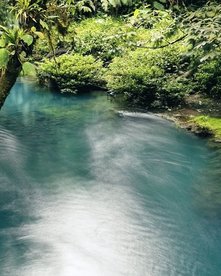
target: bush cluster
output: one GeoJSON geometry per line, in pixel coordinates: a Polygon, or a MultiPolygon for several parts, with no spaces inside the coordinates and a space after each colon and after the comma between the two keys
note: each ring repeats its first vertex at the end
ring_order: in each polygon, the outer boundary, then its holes
{"type": "Polygon", "coordinates": [[[45,59],[43,63],[41,63],[38,69],[38,73],[39,79],[43,82],[48,81],[58,88],[62,93],[66,92],[75,93],[77,92],[95,88],[101,86],[103,82],[102,77],[103,65],[101,61],[95,61],[95,59],[92,55],[87,56],[83,56],[79,54],[67,55],[69,54],[64,54],[55,59],[45,59]]]}
{"type": "Polygon", "coordinates": [[[109,69],[106,74],[107,87],[117,94],[123,95],[126,100],[135,105],[158,107],[175,105],[181,102],[186,94],[189,92],[189,86],[185,83],[184,78],[179,77],[179,65],[182,59],[182,48],[172,47],[173,46],[162,49],[150,50],[139,49],[131,52],[124,56],[119,58],[115,58],[109,67],[109,69]]]}
{"type": "Polygon", "coordinates": [[[103,86],[105,80],[106,87],[117,95],[123,95],[123,98],[134,104],[145,106],[172,105],[181,101],[186,92],[183,82],[177,78],[178,70],[183,50],[183,46],[175,47],[166,47],[158,50],[142,49],[143,45],[152,43],[154,45],[154,36],[160,39],[157,31],[161,33],[164,25],[166,29],[172,20],[171,15],[161,12],[149,30],[142,27],[133,26],[132,22],[136,17],[136,12],[132,18],[125,21],[109,17],[103,18],[93,18],[84,20],[79,23],[73,24],[70,28],[69,33],[65,39],[70,51],[75,53],[58,57],[55,62],[53,58],[44,60],[38,68],[39,77],[42,81],[46,79],[54,84],[63,92],[75,92],[84,90],[98,86],[103,86]]]}
{"type": "Polygon", "coordinates": [[[220,57],[217,56],[216,59],[211,60],[204,63],[199,66],[194,76],[194,79],[197,84],[198,88],[198,90],[202,93],[206,94],[211,97],[216,98],[221,98],[221,62],[220,57]]]}
{"type": "Polygon", "coordinates": [[[133,27],[124,23],[122,20],[109,17],[104,18],[93,18],[84,20],[79,24],[71,25],[69,37],[75,33],[75,41],[74,45],[73,50],[84,55],[91,55],[102,60],[106,63],[109,63],[114,57],[123,55],[127,50],[133,48],[137,40],[136,33],[133,27]]]}
{"type": "MultiPolygon", "coordinates": [[[[76,92],[97,87],[105,87],[121,98],[133,105],[145,107],[168,107],[180,104],[189,93],[198,92],[206,93],[211,97],[221,98],[221,69],[220,55],[212,53],[215,58],[211,58],[211,52],[208,59],[206,59],[202,38],[195,49],[190,39],[179,40],[179,42],[166,45],[168,41],[174,41],[183,35],[183,31],[176,27],[176,20],[172,18],[172,13],[167,11],[155,11],[145,8],[138,9],[128,18],[124,20],[107,16],[86,19],[71,25],[67,36],[60,43],[58,33],[53,36],[55,50],[59,50],[59,46],[65,48],[69,53],[56,58],[56,63],[53,58],[43,60],[38,69],[39,77],[42,81],[46,79],[54,84],[63,92],[76,92]],[[203,56],[206,62],[200,62],[203,56]]],[[[47,52],[46,43],[41,42],[36,49],[36,53],[47,52]]]]}

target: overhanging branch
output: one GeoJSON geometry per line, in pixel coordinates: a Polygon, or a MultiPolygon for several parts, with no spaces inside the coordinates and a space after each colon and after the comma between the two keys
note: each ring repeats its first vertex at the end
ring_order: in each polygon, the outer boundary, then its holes
{"type": "Polygon", "coordinates": [[[156,49],[164,48],[174,44],[182,40],[187,37],[188,34],[185,34],[185,35],[175,40],[176,41],[169,42],[166,44],[158,46],[137,46],[138,48],[153,49],[153,50],[156,49]]]}

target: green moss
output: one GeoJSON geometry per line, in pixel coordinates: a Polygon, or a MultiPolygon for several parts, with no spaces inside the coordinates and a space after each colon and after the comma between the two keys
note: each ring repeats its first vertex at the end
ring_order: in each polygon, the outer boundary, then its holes
{"type": "Polygon", "coordinates": [[[190,121],[194,122],[197,126],[206,128],[211,131],[212,131],[216,139],[221,139],[221,118],[217,118],[208,116],[197,116],[192,120],[190,121]]]}

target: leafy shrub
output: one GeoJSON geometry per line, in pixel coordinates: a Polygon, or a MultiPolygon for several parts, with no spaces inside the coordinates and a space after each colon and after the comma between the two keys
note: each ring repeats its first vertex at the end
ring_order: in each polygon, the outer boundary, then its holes
{"type": "Polygon", "coordinates": [[[187,38],[189,42],[192,46],[192,51],[197,52],[199,63],[202,63],[213,59],[220,55],[221,35],[220,29],[221,27],[221,5],[216,3],[213,1],[208,1],[208,3],[202,7],[197,9],[194,11],[186,12],[182,18],[182,22],[181,26],[185,31],[188,35],[187,38]]]}
{"type": "Polygon", "coordinates": [[[136,41],[135,32],[134,28],[128,25],[124,22],[120,20],[114,19],[110,17],[104,18],[93,18],[84,20],[78,24],[72,25],[70,29],[69,40],[74,36],[75,40],[73,49],[77,52],[85,55],[92,55],[101,59],[105,62],[112,60],[115,56],[119,56],[123,54],[126,50],[131,48],[136,41]]]}
{"type": "Polygon", "coordinates": [[[38,72],[39,78],[41,82],[50,81],[54,85],[56,85],[61,92],[69,92],[74,93],[85,90],[90,89],[101,86],[103,84],[102,77],[102,61],[97,61],[91,56],[83,56],[79,54],[69,55],[65,54],[57,58],[56,61],[47,59],[39,65],[38,72]]]}
{"type": "Polygon", "coordinates": [[[201,92],[205,93],[210,96],[216,98],[221,98],[221,64],[220,57],[219,59],[215,59],[208,62],[200,65],[198,68],[197,72],[195,74],[194,78],[198,86],[198,90],[201,92]]]}
{"type": "Polygon", "coordinates": [[[8,2],[10,1],[6,0],[4,1],[0,1],[0,24],[4,24],[9,18],[8,19],[9,15],[9,4],[8,2]]]}
{"type": "Polygon", "coordinates": [[[183,48],[181,47],[171,46],[163,49],[149,50],[139,49],[128,54],[120,58],[119,57],[114,59],[105,75],[107,83],[107,87],[117,95],[123,95],[125,99],[132,104],[144,106],[167,106],[174,105],[181,102],[183,98],[189,91],[188,83],[185,83],[185,79],[178,76],[179,72],[179,65],[182,59],[183,48]]]}
{"type": "MultiPolygon", "coordinates": [[[[135,46],[140,39],[141,30],[138,35],[140,36],[136,37],[137,30],[133,27],[122,20],[109,17],[101,18],[103,17],[97,17],[95,18],[90,18],[82,20],[83,21],[73,23],[69,28],[68,33],[65,37],[62,37],[56,30],[52,28],[51,33],[51,41],[55,50],[59,52],[59,49],[65,49],[70,52],[74,50],[74,52],[79,53],[83,55],[91,55],[104,61],[104,62],[108,62],[112,60],[115,56],[119,56],[123,54],[128,49],[134,49],[134,44],[135,46]]],[[[46,56],[51,50],[48,45],[46,37],[44,40],[39,40],[34,50],[34,58],[39,60],[41,56],[46,56]]]]}
{"type": "Polygon", "coordinates": [[[104,10],[104,11],[108,12],[106,11],[111,11],[113,9],[117,9],[123,6],[132,6],[132,2],[134,1],[130,0],[101,0],[101,5],[104,10]]]}
{"type": "Polygon", "coordinates": [[[164,106],[175,106],[178,104],[182,103],[185,97],[186,96],[193,92],[195,88],[191,79],[187,79],[187,78],[182,76],[178,76],[175,74],[166,74],[164,77],[162,88],[160,92],[161,105],[164,106]]]}
{"type": "MultiPolygon", "coordinates": [[[[173,27],[174,20],[172,17],[170,12],[162,11],[158,11],[156,16],[152,10],[148,8],[144,10],[136,10],[133,16],[126,20],[118,19],[109,16],[103,17],[98,17],[86,19],[72,24],[69,28],[68,34],[63,38],[55,29],[50,30],[52,33],[51,38],[55,51],[59,53],[59,50],[73,51],[85,55],[92,55],[96,58],[102,59],[106,65],[115,57],[122,56],[128,51],[134,50],[138,47],[148,47],[150,46],[157,47],[161,45],[177,39],[181,34],[173,27]],[[151,21],[153,25],[151,29],[146,29],[144,25],[139,23],[144,14],[148,18],[148,22],[151,21]]],[[[34,58],[39,60],[41,56],[46,56],[50,50],[46,40],[39,40],[34,52],[34,58]]]]}
{"type": "Polygon", "coordinates": [[[160,28],[162,24],[164,28],[167,26],[169,26],[173,20],[171,12],[167,10],[163,11],[159,10],[158,11],[154,10],[147,6],[147,7],[136,9],[133,14],[129,19],[130,23],[134,26],[140,28],[141,26],[147,29],[153,29],[151,28],[156,27],[160,28]]]}
{"type": "Polygon", "coordinates": [[[67,39],[68,43],[73,45],[72,49],[76,52],[86,55],[90,54],[101,59],[105,62],[110,62],[115,57],[124,55],[127,51],[134,50],[138,47],[142,46],[143,47],[158,47],[162,45],[175,40],[183,35],[183,33],[175,27],[175,21],[172,16],[171,12],[161,11],[154,11],[149,8],[146,8],[142,10],[135,10],[134,14],[125,21],[121,19],[117,19],[112,17],[100,17],[87,19],[72,25],[69,30],[69,34],[66,39],[67,39]],[[150,25],[148,29],[146,26],[150,25]]]}

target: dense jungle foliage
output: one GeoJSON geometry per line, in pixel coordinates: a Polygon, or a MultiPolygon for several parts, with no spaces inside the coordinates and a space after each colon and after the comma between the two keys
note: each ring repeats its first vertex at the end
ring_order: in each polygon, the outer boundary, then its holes
{"type": "Polygon", "coordinates": [[[165,0],[152,1],[110,0],[97,1],[93,0],[70,0],[66,1],[54,0],[13,0],[8,0],[0,10],[1,31],[0,48],[0,59],[1,81],[8,71],[12,72],[9,66],[16,66],[17,70],[15,74],[29,74],[33,75],[36,70],[40,83],[54,85],[63,93],[77,93],[90,89],[101,88],[109,91],[112,97],[123,100],[133,106],[160,108],[166,108],[184,103],[188,96],[197,93],[217,99],[221,99],[221,71],[220,67],[221,19],[221,5],[215,1],[165,0]]]}

